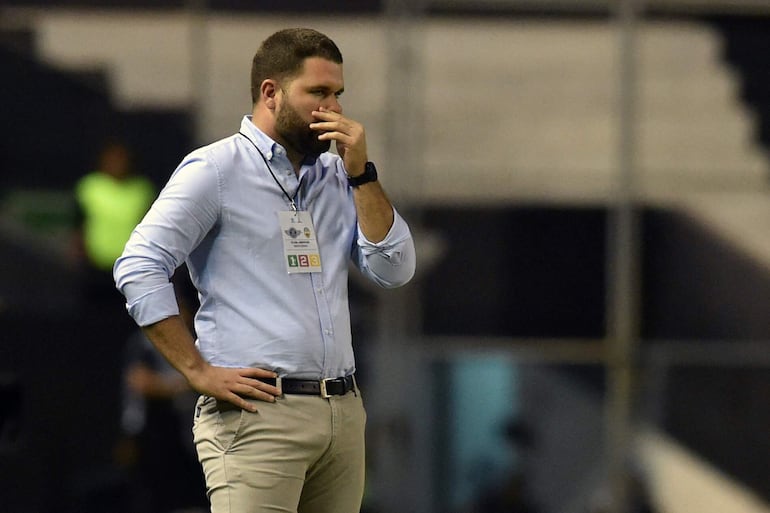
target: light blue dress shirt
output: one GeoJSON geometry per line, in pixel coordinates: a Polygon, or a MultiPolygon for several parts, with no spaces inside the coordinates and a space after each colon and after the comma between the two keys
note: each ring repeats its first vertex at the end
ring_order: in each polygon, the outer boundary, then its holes
{"type": "Polygon", "coordinates": [[[186,261],[201,304],[195,318],[196,346],[211,365],[230,367],[257,367],[275,371],[283,377],[315,379],[348,375],[355,371],[348,302],[348,271],[350,261],[366,276],[382,287],[396,287],[409,282],[415,271],[415,253],[412,237],[405,221],[394,211],[394,222],[385,240],[375,244],[366,239],[357,226],[356,212],[341,158],[329,152],[314,161],[303,165],[297,177],[283,147],[258,130],[247,115],[241,123],[242,132],[191,152],[178,167],[143,220],[133,232],[114,268],[115,282],[127,299],[127,310],[141,327],[179,313],[170,279],[177,267],[186,261]],[[321,273],[288,274],[277,212],[290,210],[290,203],[276,182],[276,178],[291,197],[295,196],[298,209],[310,212],[317,236],[322,266],[321,273]],[[274,179],[255,145],[270,164],[274,179]]]}

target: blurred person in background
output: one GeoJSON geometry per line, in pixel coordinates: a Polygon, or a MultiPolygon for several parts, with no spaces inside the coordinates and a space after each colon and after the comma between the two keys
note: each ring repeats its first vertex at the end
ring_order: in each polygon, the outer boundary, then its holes
{"type": "Polygon", "coordinates": [[[199,394],[192,430],[213,513],[254,513],[272,511],[308,513],[352,513],[359,512],[364,488],[364,430],[366,415],[356,381],[348,299],[348,272],[351,262],[364,275],[382,287],[399,287],[410,280],[415,271],[415,251],[410,229],[384,194],[373,163],[369,162],[363,125],[343,115],[339,100],[344,88],[341,53],[333,40],[312,29],[284,29],[265,39],[253,58],[251,79],[252,115],[243,117],[239,133],[192,152],[182,161],[140,225],[136,228],[114,269],[116,283],[127,298],[128,311],[154,345],[199,394]],[[202,304],[195,318],[195,339],[180,316],[170,276],[185,261],[202,304]],[[328,152],[334,140],[338,155],[328,152]]]}
{"type": "MultiPolygon", "coordinates": [[[[134,228],[148,210],[155,196],[155,188],[148,179],[136,172],[132,152],[122,139],[111,138],[104,141],[97,156],[94,170],[79,179],[73,189],[76,208],[76,222],[72,239],[70,256],[80,283],[80,296],[72,299],[79,308],[78,326],[85,341],[83,347],[93,347],[90,355],[82,354],[81,359],[94,361],[90,383],[94,390],[89,390],[92,399],[108,397],[111,401],[100,408],[102,422],[109,420],[109,424],[100,425],[100,437],[108,438],[105,450],[112,448],[121,434],[119,427],[121,405],[119,401],[121,388],[120,372],[124,364],[123,355],[130,336],[137,328],[125,314],[125,304],[112,279],[112,269],[116,259],[120,256],[134,228]]],[[[95,482],[85,485],[77,493],[79,499],[94,505],[94,509],[102,509],[100,497],[118,492],[109,488],[117,483],[106,483],[108,473],[103,472],[95,482]]],[[[129,507],[126,500],[119,503],[122,508],[129,507]]]]}
{"type": "Polygon", "coordinates": [[[148,210],[156,194],[153,184],[146,178],[134,172],[132,153],[126,144],[118,140],[110,140],[103,145],[98,158],[96,169],[81,178],[75,186],[76,214],[76,226],[73,244],[73,256],[84,276],[84,298],[90,308],[108,306],[114,307],[120,304],[120,295],[116,292],[112,274],[113,265],[122,252],[132,230],[148,210]]]}

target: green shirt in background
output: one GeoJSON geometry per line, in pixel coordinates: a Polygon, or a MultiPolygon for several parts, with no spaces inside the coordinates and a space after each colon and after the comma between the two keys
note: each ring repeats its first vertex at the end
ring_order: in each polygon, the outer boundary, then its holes
{"type": "Polygon", "coordinates": [[[105,271],[111,271],[115,260],[120,256],[131,233],[147,211],[155,197],[155,189],[148,179],[138,176],[130,176],[120,180],[101,172],[93,172],[82,178],[77,184],[75,190],[77,201],[83,213],[83,236],[86,253],[94,266],[105,271]]]}

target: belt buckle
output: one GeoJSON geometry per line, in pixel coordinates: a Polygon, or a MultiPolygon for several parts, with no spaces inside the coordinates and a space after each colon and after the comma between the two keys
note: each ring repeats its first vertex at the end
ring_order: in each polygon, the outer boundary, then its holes
{"type": "Polygon", "coordinates": [[[321,397],[325,399],[328,399],[332,396],[328,393],[327,388],[327,382],[332,381],[333,381],[337,378],[325,378],[321,380],[320,381],[320,389],[321,397]]]}

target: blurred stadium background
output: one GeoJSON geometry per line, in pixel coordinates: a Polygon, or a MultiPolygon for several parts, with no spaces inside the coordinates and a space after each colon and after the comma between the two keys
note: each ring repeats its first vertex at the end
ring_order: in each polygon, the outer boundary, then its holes
{"type": "Polygon", "coordinates": [[[332,36],[345,55],[345,112],[366,124],[371,154],[391,195],[414,228],[420,261],[417,279],[403,290],[382,292],[353,282],[356,347],[369,410],[369,470],[365,512],[400,513],[525,511],[512,504],[497,510],[493,498],[525,491],[534,511],[545,513],[636,512],[757,513],[770,511],[770,393],[770,4],[765,0],[346,0],[331,1],[143,0],[4,1],[0,7],[0,130],[0,513],[123,511],[111,454],[118,431],[122,340],[113,340],[77,299],[78,277],[65,263],[74,220],[73,184],[90,169],[105,134],[123,136],[135,149],[140,170],[160,187],[187,150],[234,132],[250,105],[248,72],[252,55],[262,38],[285,26],[312,26],[332,36]]]}

